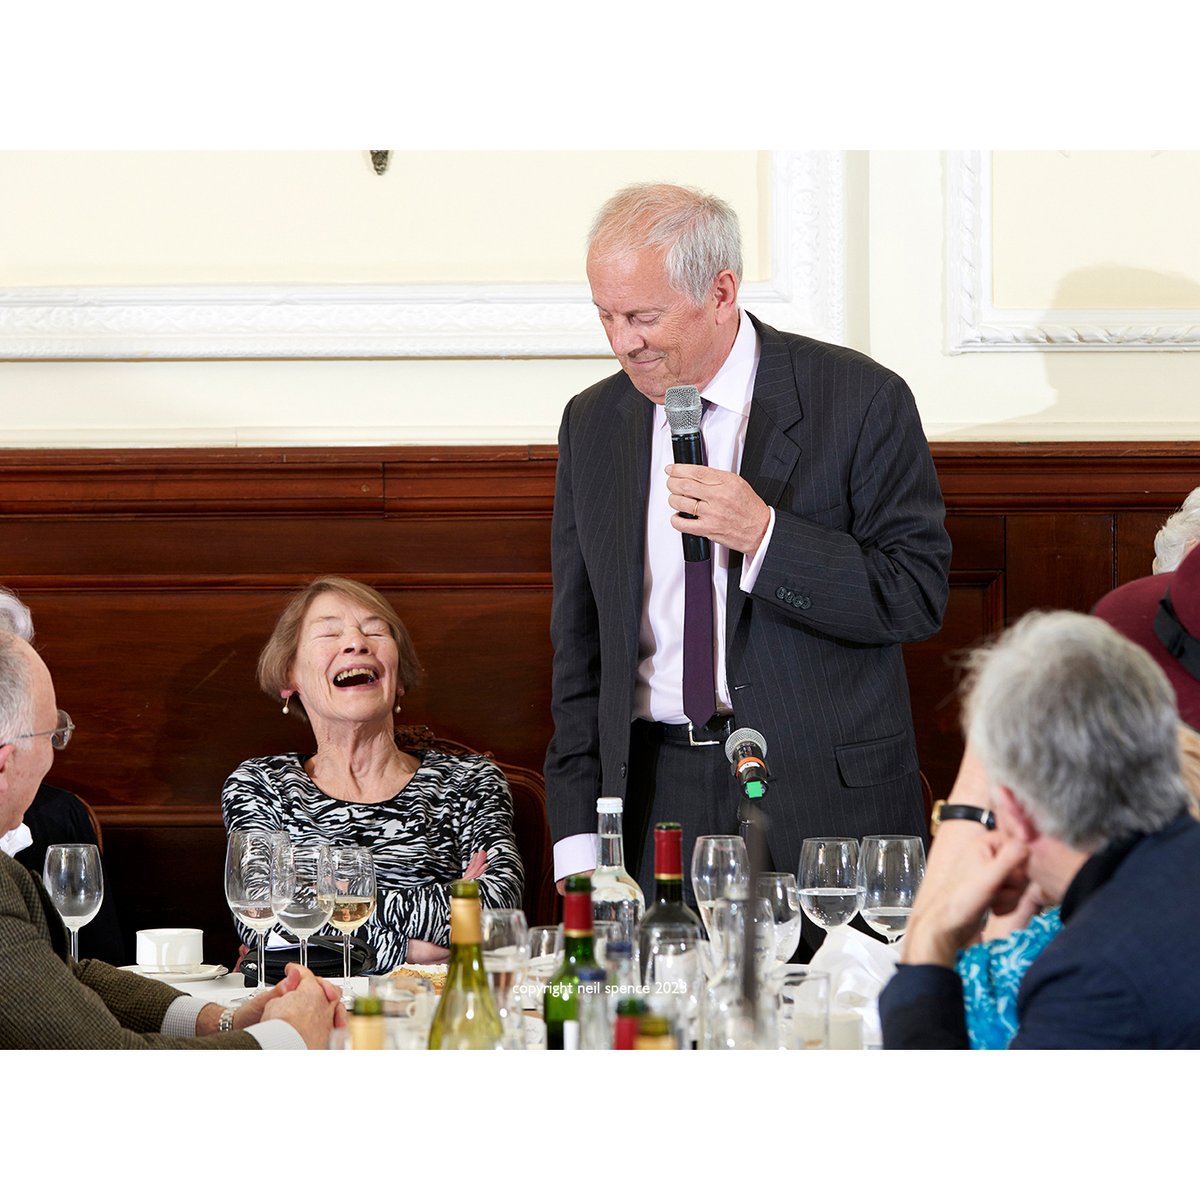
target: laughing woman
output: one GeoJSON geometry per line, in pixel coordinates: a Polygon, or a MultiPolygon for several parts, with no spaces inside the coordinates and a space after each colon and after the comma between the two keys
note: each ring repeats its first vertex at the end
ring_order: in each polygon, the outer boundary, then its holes
{"type": "MultiPolygon", "coordinates": [[[[301,589],[282,613],[257,665],[261,689],[313,728],[316,753],[290,753],[248,760],[230,775],[223,788],[222,805],[226,829],[284,830],[295,844],[358,844],[372,850],[377,876],[378,906],[357,935],[369,940],[377,956],[375,972],[388,972],[403,963],[438,963],[448,958],[450,881],[462,877],[478,879],[484,907],[521,907],[523,869],[514,837],[512,799],[503,773],[481,756],[452,757],[431,748],[416,754],[401,750],[395,742],[394,713],[420,670],[409,634],[389,602],[373,588],[345,578],[324,577],[301,589]]],[[[252,943],[251,931],[238,924],[243,942],[252,943]]]]}

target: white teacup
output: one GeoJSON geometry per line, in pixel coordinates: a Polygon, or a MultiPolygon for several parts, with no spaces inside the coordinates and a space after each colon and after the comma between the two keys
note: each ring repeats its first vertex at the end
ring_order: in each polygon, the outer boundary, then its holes
{"type": "Polygon", "coordinates": [[[203,964],[203,930],[191,928],[161,928],[136,931],[136,957],[138,966],[147,970],[168,973],[184,973],[198,970],[203,964]]]}

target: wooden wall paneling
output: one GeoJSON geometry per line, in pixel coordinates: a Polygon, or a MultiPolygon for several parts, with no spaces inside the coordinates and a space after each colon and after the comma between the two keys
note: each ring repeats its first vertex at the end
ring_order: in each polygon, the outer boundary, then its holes
{"type": "Polygon", "coordinates": [[[1011,513],[1007,519],[1006,618],[1009,624],[1033,608],[1061,608],[1088,612],[1099,597],[1111,589],[1113,580],[1114,522],[1113,513],[1011,513]]]}
{"type": "MultiPolygon", "coordinates": [[[[224,838],[217,799],[224,776],[246,756],[309,745],[306,728],[284,718],[253,682],[254,661],[289,592],[318,573],[341,573],[381,587],[408,623],[427,670],[426,680],[406,699],[402,719],[538,771],[549,736],[549,525],[553,498],[554,446],[0,451],[0,578],[30,602],[61,699],[80,727],[71,747],[54,763],[53,781],[74,788],[95,805],[105,827],[107,861],[128,930],[169,921],[205,928],[207,954],[225,962],[233,935],[220,884],[224,838]]],[[[938,794],[948,791],[960,752],[955,693],[959,652],[1032,607],[1088,608],[1112,585],[1148,571],[1153,532],[1200,478],[1200,444],[994,445],[934,445],[954,548],[947,615],[939,636],[906,649],[921,763],[938,794]]]]}

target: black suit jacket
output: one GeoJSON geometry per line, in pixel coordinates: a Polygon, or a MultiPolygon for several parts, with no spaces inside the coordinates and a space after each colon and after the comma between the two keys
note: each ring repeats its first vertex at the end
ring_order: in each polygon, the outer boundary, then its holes
{"type": "MultiPolygon", "coordinates": [[[[766,801],[770,850],[777,869],[795,870],[804,836],[924,832],[921,792],[901,644],[935,634],[945,608],[950,547],[941,493],[911,392],[897,375],[855,351],[776,331],[755,320],[761,350],[740,474],[777,513],[771,542],[751,596],[740,591],[741,554],[731,553],[727,609],[727,672],[737,721],[765,733],[774,782],[766,801]]],[[[621,372],[585,390],[568,404],[561,424],[552,541],[554,596],[552,612],[554,733],[545,763],[548,803],[554,838],[594,831],[597,795],[625,796],[641,611],[652,406],[621,372]]]]}

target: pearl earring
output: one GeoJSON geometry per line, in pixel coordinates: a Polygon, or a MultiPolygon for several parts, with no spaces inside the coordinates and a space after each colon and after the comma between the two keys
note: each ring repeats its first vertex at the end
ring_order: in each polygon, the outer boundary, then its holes
{"type": "Polygon", "coordinates": [[[285,698],[284,703],[282,709],[282,714],[287,715],[289,711],[290,696],[285,698]]]}

